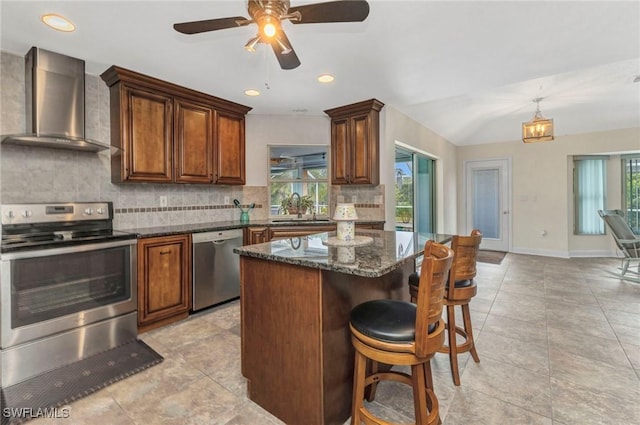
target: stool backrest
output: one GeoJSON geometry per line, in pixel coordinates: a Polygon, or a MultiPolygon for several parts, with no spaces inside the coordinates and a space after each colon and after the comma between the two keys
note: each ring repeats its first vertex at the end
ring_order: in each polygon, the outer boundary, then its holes
{"type": "Polygon", "coordinates": [[[444,341],[444,324],[440,323],[442,314],[444,292],[448,274],[453,260],[454,250],[430,240],[425,244],[424,255],[418,289],[415,331],[415,354],[419,357],[424,357],[432,351],[429,346],[430,342],[440,338],[444,341]],[[429,326],[438,324],[435,331],[429,332],[429,326]]]}
{"type": "Polygon", "coordinates": [[[448,289],[451,298],[455,287],[455,281],[470,280],[476,276],[477,272],[476,266],[478,253],[482,238],[482,234],[478,229],[474,229],[469,236],[454,235],[451,242],[451,248],[454,252],[454,257],[449,278],[449,282],[448,289]]]}

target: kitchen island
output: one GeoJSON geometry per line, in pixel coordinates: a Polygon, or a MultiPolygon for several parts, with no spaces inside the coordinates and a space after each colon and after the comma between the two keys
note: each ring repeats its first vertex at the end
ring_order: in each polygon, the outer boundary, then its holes
{"type": "Polygon", "coordinates": [[[415,269],[415,260],[422,255],[425,242],[430,239],[442,242],[450,241],[450,235],[370,230],[355,232],[360,245],[355,247],[335,246],[335,233],[325,233],[242,247],[234,250],[240,255],[241,284],[242,373],[247,378],[248,397],[289,425],[342,425],[350,415],[354,355],[350,339],[349,314],[354,306],[372,299],[409,299],[407,278],[415,269]]]}

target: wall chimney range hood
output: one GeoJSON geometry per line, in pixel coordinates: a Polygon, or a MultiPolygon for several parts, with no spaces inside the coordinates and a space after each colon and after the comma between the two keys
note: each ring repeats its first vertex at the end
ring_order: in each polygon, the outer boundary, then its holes
{"type": "Polygon", "coordinates": [[[85,138],[85,61],[46,50],[32,47],[25,56],[26,118],[27,129],[25,134],[7,135],[3,137],[2,143],[6,143],[96,152],[112,148],[107,144],[85,138]]]}

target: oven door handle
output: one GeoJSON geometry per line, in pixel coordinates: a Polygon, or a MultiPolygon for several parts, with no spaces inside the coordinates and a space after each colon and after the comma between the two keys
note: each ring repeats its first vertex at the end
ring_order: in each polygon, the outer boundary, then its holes
{"type": "Polygon", "coordinates": [[[137,238],[118,241],[106,242],[76,245],[68,247],[47,249],[41,249],[29,251],[2,253],[1,258],[3,260],[10,260],[25,259],[59,255],[73,253],[77,253],[111,248],[137,244],[137,238]]]}

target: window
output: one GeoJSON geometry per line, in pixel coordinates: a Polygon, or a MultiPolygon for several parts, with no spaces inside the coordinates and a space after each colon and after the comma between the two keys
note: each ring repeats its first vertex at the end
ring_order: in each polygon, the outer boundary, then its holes
{"type": "Polygon", "coordinates": [[[327,215],[329,210],[328,153],[328,146],[298,145],[296,146],[269,146],[270,160],[269,171],[270,215],[288,214],[287,204],[293,194],[297,193],[302,197],[303,214],[327,215]]]}
{"type": "Polygon", "coordinates": [[[623,209],[628,224],[636,235],[640,234],[640,154],[626,155],[622,157],[623,187],[623,209]]]}
{"type": "Polygon", "coordinates": [[[574,158],[574,211],[575,215],[574,224],[574,233],[577,235],[599,235],[604,234],[604,222],[599,216],[597,211],[605,208],[606,174],[606,162],[609,158],[605,156],[578,156],[574,158]]]}
{"type": "Polygon", "coordinates": [[[395,151],[396,203],[396,210],[395,225],[397,230],[404,230],[431,233],[435,231],[435,161],[427,156],[412,150],[408,147],[401,147],[397,145],[395,151]]]}

